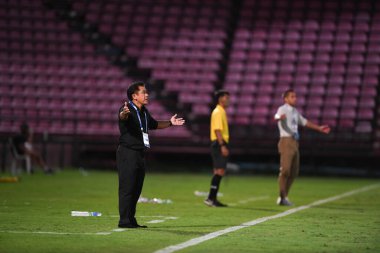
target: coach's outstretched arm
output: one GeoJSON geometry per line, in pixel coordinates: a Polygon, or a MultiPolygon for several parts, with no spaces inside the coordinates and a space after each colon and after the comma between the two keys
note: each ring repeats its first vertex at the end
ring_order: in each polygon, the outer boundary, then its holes
{"type": "Polygon", "coordinates": [[[321,132],[326,134],[330,133],[330,129],[331,130],[329,126],[325,125],[318,125],[308,120],[305,126],[308,128],[312,129],[316,131],[321,132]]]}
{"type": "Polygon", "coordinates": [[[177,118],[177,114],[176,114],[172,116],[170,120],[166,121],[158,121],[158,125],[157,129],[163,129],[169,127],[173,125],[178,126],[184,125],[185,121],[183,118],[177,118]]]}

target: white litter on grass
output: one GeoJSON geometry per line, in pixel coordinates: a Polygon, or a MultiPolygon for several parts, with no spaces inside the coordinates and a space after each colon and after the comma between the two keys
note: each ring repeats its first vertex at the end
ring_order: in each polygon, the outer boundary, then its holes
{"type": "Polygon", "coordinates": [[[111,230],[114,232],[122,232],[127,230],[128,229],[118,228],[116,229],[111,230]]]}
{"type": "Polygon", "coordinates": [[[138,199],[138,203],[146,203],[163,204],[172,204],[173,202],[172,200],[168,199],[152,198],[152,199],[140,196],[139,201],[138,199]]]}
{"type": "MultiPolygon", "coordinates": [[[[194,190],[194,195],[197,196],[202,197],[206,197],[210,194],[208,192],[204,192],[196,190],[195,192],[194,190]]],[[[224,194],[219,192],[217,194],[218,197],[223,197],[224,194]]]]}
{"type": "Polygon", "coordinates": [[[166,220],[152,220],[146,223],[152,223],[152,224],[164,222],[166,220]]]}

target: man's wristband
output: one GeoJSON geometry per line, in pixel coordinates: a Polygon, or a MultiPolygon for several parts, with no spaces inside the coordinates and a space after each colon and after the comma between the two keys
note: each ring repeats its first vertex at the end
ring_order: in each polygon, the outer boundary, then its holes
{"type": "Polygon", "coordinates": [[[169,126],[172,126],[173,125],[171,121],[169,119],[169,126]]]}

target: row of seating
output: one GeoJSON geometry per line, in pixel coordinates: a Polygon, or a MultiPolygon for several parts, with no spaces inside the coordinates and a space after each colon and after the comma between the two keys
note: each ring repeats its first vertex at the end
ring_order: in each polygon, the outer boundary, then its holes
{"type": "MultiPolygon", "coordinates": [[[[225,46],[224,42],[227,37],[227,32],[231,15],[230,7],[234,4],[228,0],[215,2],[211,1],[190,1],[186,2],[170,1],[148,1],[144,4],[132,1],[112,2],[99,0],[90,2],[84,1],[77,1],[73,5],[74,9],[84,14],[87,21],[97,25],[103,33],[110,36],[114,44],[123,48],[127,55],[138,57],[138,67],[152,69],[152,78],[163,80],[167,83],[186,83],[190,85],[200,83],[208,87],[214,87],[214,83],[218,81],[218,74],[223,56],[222,52],[225,46]]],[[[195,105],[204,98],[206,103],[212,99],[212,93],[209,89],[203,93],[200,99],[183,89],[169,88],[169,91],[178,93],[180,102],[192,104],[192,113],[197,114],[199,111],[195,105]]],[[[203,114],[207,111],[203,109],[203,114]]]]}
{"type": "Polygon", "coordinates": [[[101,79],[119,79],[125,76],[124,75],[120,68],[111,66],[107,68],[102,67],[98,66],[71,66],[39,65],[37,64],[33,66],[24,64],[20,65],[16,64],[13,64],[7,67],[7,73],[9,78],[12,79],[19,77],[26,76],[39,76],[37,77],[55,76],[56,77],[80,79],[82,77],[98,77],[101,79]]]}
{"type": "MultiPolygon", "coordinates": [[[[119,108],[126,99],[126,89],[133,79],[125,76],[121,69],[110,64],[104,56],[97,55],[94,47],[85,41],[80,34],[71,30],[65,21],[60,21],[53,12],[46,9],[40,1],[30,4],[28,2],[16,0],[11,2],[2,2],[2,18],[0,35],[1,43],[0,74],[1,78],[0,93],[0,113],[1,117],[0,132],[18,132],[19,122],[27,118],[29,123],[37,133],[49,132],[55,134],[78,134],[117,135],[117,115],[119,108]]],[[[151,113],[160,119],[168,120],[171,114],[161,105],[152,101],[151,108],[151,113]]],[[[173,136],[181,138],[191,133],[185,128],[173,131],[173,136]]]]}
{"type": "MultiPolygon", "coordinates": [[[[270,4],[245,0],[242,5],[234,39],[224,85],[237,99],[232,99],[233,106],[230,110],[233,122],[244,125],[253,124],[265,125],[269,124],[278,106],[282,104],[281,93],[289,88],[294,88],[298,95],[298,104],[300,111],[318,123],[328,123],[335,127],[351,128],[355,131],[369,132],[373,130],[372,120],[375,114],[377,91],[379,83],[378,76],[380,72],[380,47],[378,31],[380,27],[380,23],[372,19],[372,12],[360,7],[354,1],[349,1],[355,8],[343,8],[339,3],[340,12],[332,17],[328,13],[332,6],[313,4],[318,1],[303,2],[305,1],[296,1],[302,6],[306,4],[314,7],[301,10],[289,2],[279,4],[269,1],[270,4]],[[310,18],[309,13],[318,13],[318,17],[310,18]],[[293,18],[293,13],[299,16],[293,18]],[[356,123],[362,127],[356,128],[356,123]]],[[[366,1],[371,7],[372,1],[366,1]]]]}
{"type": "MultiPolygon", "coordinates": [[[[178,103],[191,104],[191,116],[209,116],[213,90],[220,85],[231,92],[231,106],[228,110],[231,124],[241,126],[274,126],[273,116],[278,106],[282,104],[281,93],[288,88],[294,88],[298,95],[299,110],[314,122],[331,124],[333,128],[343,128],[355,132],[371,133],[377,127],[373,123],[376,113],[380,67],[380,22],[377,1],[303,1],[258,1],[243,0],[237,17],[235,30],[231,31],[232,10],[238,5],[232,0],[212,1],[191,0],[180,2],[172,0],[116,1],[95,0],[91,1],[80,0],[72,2],[73,10],[80,14],[130,57],[135,57],[140,68],[151,70],[151,78],[162,80],[164,92],[178,94],[178,103]]],[[[3,84],[0,88],[1,121],[0,130],[18,128],[16,118],[30,118],[38,131],[48,130],[57,133],[67,133],[116,134],[115,114],[125,98],[125,89],[133,78],[126,77],[121,69],[112,65],[76,32],[72,31],[65,21],[61,21],[40,2],[19,0],[1,2],[0,41],[0,72],[3,84]]],[[[149,107],[153,115],[167,119],[172,115],[155,100],[149,107]]],[[[173,128],[172,132],[155,133],[163,136],[190,137],[193,133],[186,128],[173,128]]]]}
{"type": "MultiPolygon", "coordinates": [[[[302,0],[282,1],[270,0],[265,2],[258,0],[254,0],[250,1],[244,1],[243,6],[246,7],[256,7],[264,9],[284,9],[289,8],[293,10],[302,11],[309,10],[331,10],[331,11],[339,9],[347,10],[351,10],[351,11],[355,10],[370,11],[373,6],[376,5],[376,1],[312,1],[302,0]]],[[[378,2],[376,6],[379,6],[378,2]]]]}

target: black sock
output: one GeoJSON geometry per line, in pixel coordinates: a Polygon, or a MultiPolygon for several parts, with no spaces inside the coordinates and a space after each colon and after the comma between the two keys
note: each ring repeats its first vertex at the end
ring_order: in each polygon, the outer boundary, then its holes
{"type": "Polygon", "coordinates": [[[219,187],[220,182],[222,178],[222,176],[215,174],[212,179],[211,182],[210,190],[209,194],[208,199],[212,200],[216,200],[219,187]]]}

